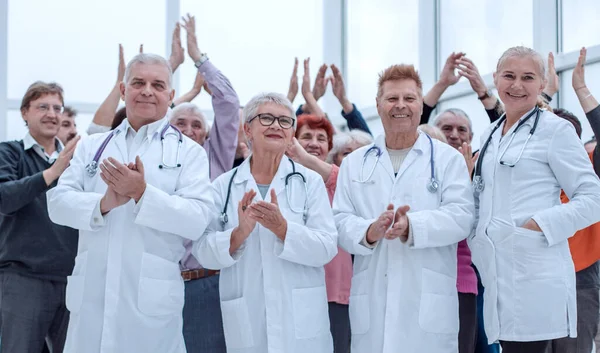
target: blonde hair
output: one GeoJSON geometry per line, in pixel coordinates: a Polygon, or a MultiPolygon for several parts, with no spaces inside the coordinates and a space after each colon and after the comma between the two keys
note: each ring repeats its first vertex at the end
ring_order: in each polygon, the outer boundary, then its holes
{"type": "Polygon", "coordinates": [[[545,65],[544,58],[536,51],[530,48],[523,46],[516,46],[508,49],[504,52],[498,61],[496,71],[499,72],[501,67],[502,67],[507,59],[514,57],[529,57],[533,59],[538,65],[539,73],[541,75],[541,79],[545,81],[545,65]]]}
{"type": "Polygon", "coordinates": [[[447,144],[448,143],[446,138],[442,131],[437,127],[432,125],[426,124],[422,124],[418,126],[418,130],[419,130],[427,134],[431,137],[440,141],[447,144]]]}

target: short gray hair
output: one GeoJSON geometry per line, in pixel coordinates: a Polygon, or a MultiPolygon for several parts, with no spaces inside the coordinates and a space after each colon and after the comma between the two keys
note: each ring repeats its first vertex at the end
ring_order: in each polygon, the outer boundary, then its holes
{"type": "Polygon", "coordinates": [[[333,163],[333,157],[350,144],[350,143],[355,142],[363,146],[367,145],[373,142],[373,137],[369,134],[361,130],[354,129],[347,132],[336,133],[333,137],[333,146],[327,158],[327,162],[333,163]]]}
{"type": "Polygon", "coordinates": [[[179,115],[187,113],[191,114],[198,117],[202,122],[203,127],[208,131],[208,125],[205,117],[200,108],[193,103],[185,102],[178,105],[171,111],[169,119],[172,121],[178,118],[179,115]]]}
{"type": "Polygon", "coordinates": [[[297,121],[295,113],[292,104],[287,97],[279,93],[270,92],[268,93],[261,93],[255,96],[244,106],[243,111],[244,124],[247,124],[249,120],[255,116],[260,106],[270,103],[283,107],[289,110],[290,116],[294,119],[294,123],[293,128],[296,128],[297,121]]]}
{"type": "Polygon", "coordinates": [[[504,52],[498,61],[496,71],[498,72],[507,59],[513,57],[530,57],[534,59],[538,63],[538,67],[540,75],[542,80],[545,80],[545,65],[544,58],[536,51],[530,48],[523,46],[516,46],[508,49],[504,52]]]}
{"type": "Polygon", "coordinates": [[[160,55],[148,53],[140,53],[135,56],[131,59],[127,65],[124,76],[124,82],[128,82],[131,74],[132,67],[136,64],[157,64],[165,66],[168,70],[168,83],[169,88],[172,88],[173,74],[171,67],[168,61],[160,55]]]}
{"type": "Polygon", "coordinates": [[[461,109],[457,108],[450,108],[443,111],[434,117],[433,121],[433,125],[438,128],[440,127],[439,125],[439,121],[442,115],[447,114],[445,113],[450,113],[456,116],[465,118],[468,122],[469,131],[472,135],[473,133],[472,122],[467,113],[461,109]]]}

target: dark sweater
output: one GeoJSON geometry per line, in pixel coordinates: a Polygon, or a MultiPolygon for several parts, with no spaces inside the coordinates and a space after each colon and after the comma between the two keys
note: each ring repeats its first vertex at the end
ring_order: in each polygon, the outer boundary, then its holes
{"type": "Polygon", "coordinates": [[[23,141],[0,142],[0,272],[16,272],[21,274],[38,278],[66,282],[66,277],[72,273],[77,250],[78,236],[77,230],[52,223],[49,217],[47,207],[46,191],[57,185],[55,181],[50,187],[47,187],[41,172],[52,166],[32,149],[25,151],[23,141]]]}

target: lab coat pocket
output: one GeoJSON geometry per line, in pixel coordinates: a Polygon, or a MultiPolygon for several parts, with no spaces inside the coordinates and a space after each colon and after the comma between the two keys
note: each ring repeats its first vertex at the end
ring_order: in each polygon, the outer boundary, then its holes
{"type": "Polygon", "coordinates": [[[166,280],[141,277],[139,281],[138,302],[138,307],[141,312],[149,316],[163,316],[181,314],[184,304],[184,284],[182,280],[166,280]]]}
{"type": "Polygon", "coordinates": [[[541,333],[567,332],[568,328],[568,320],[572,319],[568,312],[568,290],[565,279],[560,278],[523,278],[514,280],[515,292],[519,294],[515,296],[514,311],[516,315],[515,326],[515,332],[517,332],[523,337],[538,335],[541,333]]]}
{"type": "Polygon", "coordinates": [[[451,334],[458,333],[459,329],[458,304],[458,297],[456,287],[456,278],[427,268],[422,268],[422,290],[419,313],[419,325],[426,332],[442,334],[451,334]]]}
{"type": "Polygon", "coordinates": [[[368,332],[370,327],[370,319],[369,296],[366,294],[362,295],[351,295],[349,299],[349,315],[351,327],[351,331],[352,335],[359,335],[364,334],[368,332]]]}
{"type": "Polygon", "coordinates": [[[562,273],[559,268],[560,259],[562,258],[558,246],[549,247],[546,239],[542,232],[538,232],[518,227],[516,227],[514,237],[514,261],[515,279],[536,278],[546,278],[559,277],[562,273]]]}
{"type": "Polygon", "coordinates": [[[66,307],[71,313],[76,314],[78,313],[81,307],[83,299],[85,278],[84,276],[67,276],[66,296],[65,301],[66,307]]]}
{"type": "Polygon", "coordinates": [[[447,295],[428,293],[422,293],[419,312],[419,324],[422,329],[427,332],[441,334],[458,334],[459,330],[458,305],[458,299],[457,294],[453,295],[447,295]]]}
{"type": "Polygon", "coordinates": [[[293,289],[292,294],[295,331],[295,335],[297,339],[307,339],[320,336],[329,331],[328,308],[326,286],[324,286],[309,288],[301,288],[293,289]]]}
{"type": "Polygon", "coordinates": [[[247,304],[244,296],[236,299],[225,301],[221,301],[221,308],[226,345],[228,349],[240,349],[252,347],[254,346],[252,329],[254,329],[250,322],[247,304]]]}

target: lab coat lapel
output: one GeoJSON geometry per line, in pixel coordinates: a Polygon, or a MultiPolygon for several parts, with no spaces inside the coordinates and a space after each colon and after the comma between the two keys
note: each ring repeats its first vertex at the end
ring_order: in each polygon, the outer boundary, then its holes
{"type": "MultiPolygon", "coordinates": [[[[256,196],[254,197],[253,202],[259,201],[261,200],[259,191],[255,181],[251,174],[250,167],[250,159],[252,156],[247,157],[238,167],[237,172],[234,178],[233,184],[239,185],[240,184],[245,183],[244,193],[251,191],[249,190],[253,190],[256,192],[256,196]]],[[[240,195],[240,201],[243,196],[244,195],[240,195]]]]}
{"type": "MultiPolygon", "coordinates": [[[[293,171],[291,160],[288,157],[284,155],[281,160],[278,170],[272,181],[270,189],[274,190],[277,197],[278,202],[285,196],[284,194],[286,186],[285,183],[286,176],[293,171]]],[[[265,201],[271,202],[271,195],[269,189],[269,193],[265,196],[265,201]]],[[[298,167],[296,164],[296,169],[298,167]]]]}
{"type": "MultiPolygon", "coordinates": [[[[280,200],[285,190],[285,176],[292,172],[292,164],[287,156],[283,156],[278,169],[272,181],[268,192],[265,196],[264,201],[271,202],[270,190],[274,189],[278,199],[280,200]]],[[[254,201],[258,201],[262,199],[255,180],[251,173],[250,166],[250,161],[253,157],[251,154],[238,168],[238,172],[234,180],[234,183],[238,184],[246,181],[246,192],[254,189],[257,194],[255,197],[254,201]]]]}
{"type": "Polygon", "coordinates": [[[398,172],[397,178],[399,179],[417,159],[421,155],[422,155],[425,149],[425,144],[430,145],[427,136],[423,133],[419,133],[419,137],[403,162],[398,172]]]}
{"type": "MultiPolygon", "coordinates": [[[[375,146],[376,146],[380,149],[382,154],[379,159],[379,163],[393,181],[395,178],[394,171],[389,154],[388,155],[387,148],[385,142],[385,134],[381,134],[383,135],[378,136],[375,142],[375,146]]],[[[372,153],[373,155],[369,154],[368,158],[375,158],[373,151],[372,153]]],[[[370,173],[370,170],[364,170],[363,173],[370,173]]],[[[369,164],[363,162],[363,169],[365,164],[369,164]]],[[[368,176],[368,174],[365,174],[364,177],[368,176]]]]}
{"type": "Polygon", "coordinates": [[[113,137],[115,145],[120,154],[120,161],[125,164],[129,163],[128,158],[128,154],[126,141],[127,129],[130,125],[125,121],[115,129],[116,136],[113,137]]]}

